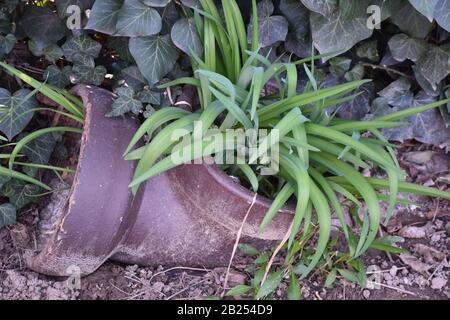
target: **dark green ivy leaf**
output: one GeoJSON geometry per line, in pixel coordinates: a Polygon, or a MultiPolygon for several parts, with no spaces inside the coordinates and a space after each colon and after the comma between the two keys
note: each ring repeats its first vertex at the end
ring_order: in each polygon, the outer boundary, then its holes
{"type": "Polygon", "coordinates": [[[72,67],[70,66],[66,66],[61,70],[55,65],[51,65],[47,67],[47,68],[44,72],[43,76],[49,84],[56,86],[60,88],[63,88],[70,84],[70,76],[72,73],[72,67]]]}
{"type": "Polygon", "coordinates": [[[8,203],[5,203],[0,205],[0,228],[7,226],[12,225],[16,223],[16,209],[12,204],[8,203]]]}
{"type": "Polygon", "coordinates": [[[142,102],[138,100],[134,97],[135,93],[133,89],[128,87],[120,87],[116,89],[116,93],[119,97],[112,103],[112,110],[105,115],[108,117],[115,117],[123,115],[126,113],[131,112],[137,114],[142,110],[143,106],[142,102]]]}
{"type": "Polygon", "coordinates": [[[138,0],[128,0],[124,2],[117,17],[116,34],[120,36],[136,37],[141,36],[150,36],[159,33],[162,27],[162,21],[158,11],[138,0]]]}
{"type": "Polygon", "coordinates": [[[338,1],[336,0],[301,0],[301,1],[308,9],[312,11],[320,14],[325,17],[331,17],[335,12],[338,7],[338,1]]]}
{"type": "Polygon", "coordinates": [[[11,204],[13,204],[16,209],[20,209],[26,205],[30,203],[35,202],[38,198],[38,196],[41,192],[41,188],[33,184],[28,184],[22,180],[16,179],[12,179],[5,184],[1,190],[2,195],[9,198],[11,204]]]}
{"type": "Polygon", "coordinates": [[[172,28],[171,33],[171,38],[174,44],[181,50],[186,54],[191,55],[191,50],[198,56],[202,56],[203,52],[203,46],[200,38],[197,32],[195,23],[194,18],[186,19],[187,18],[182,18],[175,23],[172,28]]]}
{"type": "Polygon", "coordinates": [[[4,133],[10,141],[26,127],[33,117],[33,112],[30,112],[31,109],[36,108],[38,104],[34,96],[24,99],[29,95],[31,91],[27,89],[21,89],[16,91],[12,96],[9,91],[3,88],[0,88],[0,131],[4,133]]]}
{"type": "Polygon", "coordinates": [[[409,0],[409,1],[414,7],[414,8],[427,18],[431,23],[434,19],[434,16],[435,8],[439,0],[409,0]]]}
{"type": "Polygon", "coordinates": [[[116,33],[116,27],[119,13],[125,0],[96,0],[92,8],[86,28],[111,35],[116,33]]]}
{"type": "Polygon", "coordinates": [[[17,40],[15,36],[12,34],[7,34],[6,36],[0,35],[0,57],[1,57],[5,54],[7,54],[11,52],[17,40]]]}
{"type": "Polygon", "coordinates": [[[170,35],[160,35],[156,36],[131,38],[129,45],[130,50],[140,70],[151,86],[158,83],[166,74],[172,70],[174,64],[179,57],[179,53],[177,49],[173,44],[169,36],[170,35]]]}
{"type": "Polygon", "coordinates": [[[48,6],[40,7],[33,5],[28,5],[26,8],[21,20],[21,24],[24,31],[29,38],[46,43],[55,43],[64,37],[67,29],[61,19],[48,6]]]}
{"type": "Polygon", "coordinates": [[[420,59],[427,49],[428,45],[426,41],[421,39],[409,37],[408,35],[404,34],[397,34],[390,39],[388,43],[392,55],[397,61],[402,62],[407,59],[415,62],[420,59]]]}
{"type": "Polygon", "coordinates": [[[77,37],[74,36],[67,40],[62,46],[66,60],[76,63],[84,61],[87,58],[97,58],[101,50],[101,44],[90,37],[86,35],[82,35],[77,37]]]}
{"type": "Polygon", "coordinates": [[[449,60],[450,56],[447,52],[436,46],[430,46],[429,49],[417,63],[421,73],[435,90],[439,84],[450,72],[449,60]]]}
{"type": "Polygon", "coordinates": [[[47,60],[54,63],[57,60],[62,57],[64,53],[62,49],[56,44],[52,43],[53,44],[48,44],[44,43],[31,39],[28,42],[28,47],[32,53],[36,56],[40,56],[44,55],[47,60]]]}
{"type": "Polygon", "coordinates": [[[433,27],[433,25],[427,18],[417,11],[415,9],[411,4],[407,3],[396,14],[392,16],[392,22],[398,26],[402,31],[412,37],[419,38],[425,38],[429,33],[433,27]]]}
{"type": "Polygon", "coordinates": [[[435,13],[434,17],[439,25],[444,29],[450,32],[450,0],[439,0],[437,4],[435,9],[435,13]]]}

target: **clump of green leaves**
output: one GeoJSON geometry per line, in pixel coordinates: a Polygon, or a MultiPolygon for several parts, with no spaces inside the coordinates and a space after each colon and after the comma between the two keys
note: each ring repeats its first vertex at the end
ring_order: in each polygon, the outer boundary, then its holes
{"type": "MultiPolygon", "coordinates": [[[[133,138],[125,153],[125,158],[139,160],[131,186],[134,192],[143,181],[177,166],[171,159],[172,147],[182,141],[182,137],[175,141],[170,140],[175,129],[183,129],[191,138],[192,143],[182,145],[187,154],[186,163],[200,156],[193,151],[197,139],[194,133],[194,122],[201,121],[204,131],[200,140],[203,145],[202,157],[229,150],[237,151],[239,145],[233,140],[231,144],[216,144],[214,137],[204,135],[209,128],[219,128],[216,136],[221,142],[228,138],[223,135],[227,129],[267,129],[270,137],[272,130],[277,130],[279,134],[280,171],[273,177],[272,189],[278,190],[274,195],[273,203],[260,226],[261,233],[285,203],[292,197],[296,198],[295,213],[286,246],[289,251],[298,245],[297,237],[299,233],[308,234],[314,221],[318,228],[318,236],[313,253],[300,272],[300,277],[304,278],[319,264],[329,244],[332,210],[340,221],[342,233],[347,241],[347,259],[356,259],[374,244],[381,222],[380,202],[386,200],[388,204],[387,220],[398,200],[398,192],[416,193],[450,199],[448,193],[403,182],[403,173],[398,165],[393,147],[380,132],[380,128],[390,128],[405,125],[397,120],[440,106],[448,101],[443,101],[407,109],[374,118],[369,121],[357,121],[345,120],[326,112],[329,107],[353,98],[352,92],[369,81],[359,80],[325,88],[318,88],[314,73],[305,63],[321,56],[294,62],[272,62],[259,53],[257,1],[253,1],[252,40],[251,45],[246,44],[248,37],[239,8],[234,0],[222,1],[223,19],[213,0],[201,0],[201,9],[194,8],[194,18],[199,36],[203,41],[204,52],[201,56],[190,50],[195,77],[181,78],[162,86],[167,87],[182,83],[197,86],[201,104],[200,110],[192,113],[172,107],[162,108],[147,119],[133,138]],[[345,220],[340,196],[357,207],[355,216],[361,222],[359,235],[353,231],[345,220]],[[361,174],[361,170],[375,167],[381,168],[387,175],[387,180],[367,178],[361,174]],[[310,79],[303,92],[297,92],[300,65],[310,79]],[[277,84],[276,91],[264,96],[261,91],[272,78],[277,84]],[[133,149],[145,133],[152,137],[151,143],[137,149],[133,149]],[[387,190],[390,194],[386,197],[380,190],[387,190]]],[[[250,159],[249,164],[239,164],[232,166],[231,170],[239,170],[257,192],[264,177],[255,163],[263,154],[246,154],[250,159]]],[[[271,291],[263,286],[281,280],[279,272],[271,274],[260,289],[259,298],[271,291]]],[[[265,137],[258,144],[266,151],[274,147],[265,137]]]]}
{"type": "Polygon", "coordinates": [[[0,62],[1,67],[32,87],[35,90],[21,89],[11,94],[6,88],[0,88],[0,131],[6,136],[0,136],[2,142],[0,148],[4,151],[0,154],[0,159],[7,162],[7,166],[0,165],[0,195],[6,198],[10,201],[0,205],[0,227],[15,223],[16,211],[30,203],[35,202],[43,195],[53,191],[49,186],[40,181],[37,174],[38,170],[51,170],[59,176],[58,172],[74,172],[70,169],[49,165],[50,158],[56,147],[62,140],[62,134],[66,132],[75,132],[80,133],[81,129],[70,127],[46,127],[27,131],[28,124],[32,121],[34,113],[40,111],[50,111],[71,119],[82,124],[84,115],[83,105],[80,100],[64,90],[39,82],[4,62],[0,62]],[[56,109],[40,106],[34,96],[38,91],[63,107],[64,111],[56,109]],[[7,153],[3,150],[11,150],[7,153]]]}

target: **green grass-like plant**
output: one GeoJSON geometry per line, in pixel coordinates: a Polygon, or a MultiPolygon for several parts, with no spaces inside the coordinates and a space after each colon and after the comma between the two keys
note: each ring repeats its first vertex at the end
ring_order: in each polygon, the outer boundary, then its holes
{"type": "MultiPolygon", "coordinates": [[[[323,89],[318,88],[312,71],[305,64],[323,56],[316,56],[299,61],[286,63],[279,61],[272,63],[258,52],[258,28],[256,4],[253,0],[252,40],[250,46],[241,13],[235,0],[222,1],[223,20],[213,0],[200,0],[202,8],[193,10],[198,31],[204,44],[204,54],[200,57],[191,52],[194,77],[175,79],[160,88],[183,84],[197,86],[201,107],[193,113],[173,107],[162,108],[147,119],[136,133],[124,154],[126,159],[139,160],[131,186],[135,192],[140,184],[152,177],[177,166],[171,159],[172,150],[182,139],[175,141],[170,139],[174,130],[183,129],[191,136],[191,144],[184,145],[189,161],[198,156],[193,150],[196,140],[194,123],[201,120],[205,134],[208,128],[216,128],[224,140],[226,129],[266,129],[271,133],[275,128],[279,133],[280,172],[270,179],[261,175],[259,166],[255,164],[263,152],[250,155],[250,164],[238,164],[226,167],[233,172],[240,170],[256,193],[262,183],[271,185],[273,192],[273,203],[260,227],[260,231],[264,230],[283,205],[292,197],[296,197],[296,207],[287,247],[291,249],[302,226],[306,229],[310,227],[310,221],[318,221],[318,236],[314,253],[307,266],[302,272],[302,277],[307,276],[318,263],[325,251],[330,240],[332,210],[340,222],[342,231],[347,241],[349,258],[357,258],[370,248],[376,239],[381,222],[381,201],[388,201],[387,218],[391,217],[395,204],[405,202],[398,199],[398,192],[413,193],[450,199],[449,193],[404,182],[404,175],[395,157],[395,147],[384,138],[379,129],[405,125],[399,119],[443,105],[449,100],[404,110],[368,121],[350,121],[326,114],[326,108],[353,98],[352,92],[369,80],[355,81],[323,89]],[[358,207],[362,215],[361,232],[356,235],[345,220],[340,196],[358,207]],[[375,167],[382,168],[386,174],[387,180],[366,178],[360,170],[375,167]],[[298,69],[302,65],[310,81],[303,92],[297,92],[298,69]],[[264,88],[272,78],[277,82],[277,91],[268,95],[262,94],[264,88]],[[137,142],[146,134],[153,138],[146,146],[135,149],[137,142]],[[388,190],[388,197],[381,191],[388,190]]],[[[214,147],[214,140],[204,134],[200,139],[206,151],[200,156],[206,156],[222,151],[214,147]]],[[[273,146],[266,143],[267,148],[262,151],[270,150],[273,146]]],[[[263,145],[267,140],[258,142],[263,145]]]]}

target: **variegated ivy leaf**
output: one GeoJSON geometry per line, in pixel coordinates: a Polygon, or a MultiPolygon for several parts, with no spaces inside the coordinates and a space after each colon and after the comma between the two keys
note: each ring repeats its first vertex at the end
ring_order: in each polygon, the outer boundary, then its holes
{"type": "Polygon", "coordinates": [[[434,89],[436,89],[440,82],[450,73],[450,69],[449,62],[450,56],[447,52],[436,46],[430,46],[429,50],[423,56],[417,63],[418,68],[419,68],[421,73],[434,89]]]}
{"type": "Polygon", "coordinates": [[[8,197],[10,202],[16,209],[20,209],[26,205],[36,201],[40,193],[42,192],[40,187],[33,184],[28,184],[22,180],[16,179],[12,179],[6,183],[2,188],[0,192],[3,196],[8,197]]]}
{"type": "Polygon", "coordinates": [[[97,58],[101,50],[101,44],[94,40],[90,37],[86,35],[82,35],[77,37],[74,36],[70,38],[62,45],[62,49],[64,52],[65,58],[69,61],[76,63],[84,61],[87,58],[97,58]]]}
{"type": "Polygon", "coordinates": [[[162,20],[157,10],[143,3],[139,0],[126,0],[124,3],[117,17],[116,33],[114,34],[121,36],[137,37],[142,36],[150,36],[159,33],[162,27],[162,20]]]}
{"type": "Polygon", "coordinates": [[[28,97],[31,91],[27,89],[21,89],[16,91],[12,96],[9,91],[3,88],[0,88],[0,131],[3,132],[10,141],[26,127],[33,117],[32,109],[37,107],[38,104],[34,96],[28,97]]]}
{"type": "Polygon", "coordinates": [[[31,52],[36,56],[40,56],[44,55],[47,60],[54,63],[57,60],[62,57],[64,53],[62,49],[56,44],[48,44],[37,41],[36,41],[32,39],[28,41],[28,46],[31,52]]]}
{"type": "Polygon", "coordinates": [[[169,0],[143,0],[144,3],[149,6],[156,7],[164,7],[171,1],[169,0]]]}
{"type": "Polygon", "coordinates": [[[115,117],[123,115],[129,112],[136,114],[138,114],[143,107],[143,103],[135,98],[135,93],[133,89],[128,87],[118,87],[115,92],[118,96],[118,97],[113,103],[111,107],[113,109],[105,115],[108,117],[115,117]]]}
{"type": "Polygon", "coordinates": [[[70,84],[70,76],[72,72],[72,67],[70,66],[66,66],[61,70],[56,66],[55,65],[51,65],[47,67],[47,68],[44,72],[43,76],[46,81],[50,84],[59,87],[59,88],[63,88],[70,84]]]}
{"type": "Polygon", "coordinates": [[[439,0],[437,4],[435,9],[435,13],[434,17],[439,25],[444,29],[450,32],[450,0],[439,0]]]}
{"type": "Polygon", "coordinates": [[[335,51],[339,51],[344,52],[350,49],[357,43],[371,36],[373,31],[367,27],[367,18],[364,16],[355,17],[352,19],[344,19],[343,15],[338,11],[328,18],[316,13],[311,13],[311,26],[314,45],[319,51],[321,53],[329,53],[335,51]]]}
{"type": "Polygon", "coordinates": [[[137,93],[137,99],[144,103],[155,105],[160,105],[161,103],[161,93],[159,92],[146,89],[143,90],[137,93]]]}
{"type": "Polygon", "coordinates": [[[0,228],[7,226],[12,225],[16,223],[16,209],[12,204],[8,203],[5,203],[0,205],[0,228]]]}
{"type": "Polygon", "coordinates": [[[48,6],[42,7],[31,5],[25,7],[25,11],[20,22],[25,33],[29,38],[46,43],[55,43],[65,36],[67,28],[61,19],[48,6]]]}
{"type": "Polygon", "coordinates": [[[316,13],[318,13],[325,17],[331,17],[334,13],[338,7],[338,1],[336,0],[301,0],[302,3],[310,10],[316,13]]]}
{"type": "Polygon", "coordinates": [[[421,13],[423,15],[428,18],[429,21],[432,22],[434,18],[435,8],[439,0],[409,0],[409,2],[413,5],[415,9],[421,13]]]}
{"type": "Polygon", "coordinates": [[[97,86],[103,83],[107,71],[105,67],[101,65],[95,67],[91,65],[81,64],[75,64],[72,68],[72,72],[70,78],[72,83],[79,83],[96,85],[97,86]]]}
{"type": "Polygon", "coordinates": [[[91,8],[95,0],[55,0],[55,4],[57,8],[58,14],[61,18],[65,18],[71,14],[67,12],[67,8],[72,5],[76,6],[80,8],[80,12],[83,12],[88,9],[91,8]]]}
{"type": "Polygon", "coordinates": [[[125,0],[96,0],[92,8],[86,28],[111,35],[116,33],[116,27],[119,13],[125,0]]]}
{"type": "Polygon", "coordinates": [[[15,36],[12,34],[7,34],[6,36],[0,35],[0,57],[1,57],[5,54],[7,54],[11,52],[17,40],[15,36]]]}
{"type": "Polygon", "coordinates": [[[417,11],[415,9],[410,3],[406,3],[397,13],[393,15],[391,19],[393,23],[397,25],[402,31],[412,37],[421,38],[425,38],[429,33],[433,27],[433,25],[427,18],[417,11]]]}
{"type": "Polygon", "coordinates": [[[415,61],[419,60],[426,51],[428,47],[428,43],[424,40],[416,38],[412,38],[405,34],[397,34],[390,39],[388,43],[392,55],[397,61],[402,62],[407,59],[415,62],[415,61]]]}
{"type": "Polygon", "coordinates": [[[174,44],[181,50],[186,54],[191,55],[191,50],[198,56],[202,56],[203,52],[203,45],[201,40],[198,34],[194,19],[195,18],[182,18],[175,23],[172,28],[171,33],[171,38],[174,44]]]}
{"type": "Polygon", "coordinates": [[[131,38],[129,45],[130,50],[140,70],[151,86],[160,81],[164,76],[172,70],[174,64],[179,57],[179,53],[177,49],[173,44],[169,36],[170,35],[159,35],[155,36],[131,38]]]}

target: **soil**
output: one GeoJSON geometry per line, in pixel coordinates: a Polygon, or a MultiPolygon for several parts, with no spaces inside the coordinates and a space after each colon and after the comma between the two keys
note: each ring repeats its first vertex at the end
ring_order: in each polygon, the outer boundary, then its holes
{"type": "MultiPolygon", "coordinates": [[[[42,212],[38,205],[31,205],[28,209],[21,212],[18,217],[18,223],[11,227],[0,229],[0,299],[171,299],[202,299],[218,297],[222,294],[226,268],[217,268],[213,270],[183,268],[182,266],[170,269],[129,266],[108,262],[91,275],[81,279],[80,284],[70,279],[50,277],[38,274],[27,269],[24,262],[26,249],[30,247],[37,248],[39,238],[36,233],[42,212]]],[[[394,217],[384,230],[385,234],[403,236],[404,242],[399,244],[410,252],[407,254],[388,254],[377,251],[369,251],[363,258],[368,270],[369,286],[364,289],[339,277],[332,289],[324,288],[324,276],[317,272],[301,283],[302,299],[314,300],[337,299],[342,300],[353,299],[357,300],[366,299],[450,299],[450,286],[448,281],[450,277],[450,204],[444,200],[438,200],[425,197],[416,197],[417,206],[400,206],[396,209],[394,217]]],[[[441,150],[423,149],[423,146],[412,145],[401,149],[400,163],[415,181],[449,190],[449,183],[450,158],[441,150]]],[[[235,258],[229,278],[229,286],[250,283],[250,275],[245,270],[251,259],[239,253],[235,258]]],[[[274,299],[286,299],[287,279],[280,284],[275,294],[274,299]]]]}

